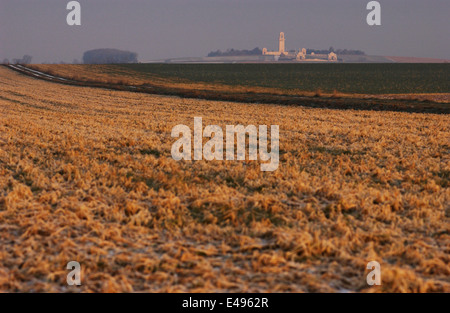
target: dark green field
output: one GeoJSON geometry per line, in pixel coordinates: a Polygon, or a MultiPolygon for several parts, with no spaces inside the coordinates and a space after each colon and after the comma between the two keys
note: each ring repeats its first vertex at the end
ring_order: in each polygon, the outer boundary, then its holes
{"type": "Polygon", "coordinates": [[[130,64],[119,66],[127,69],[131,69],[141,74],[153,74],[163,77],[180,79],[199,82],[220,83],[231,85],[269,87],[287,89],[299,89],[305,91],[315,91],[320,89],[326,92],[331,92],[335,90],[345,93],[372,94],[438,93],[450,93],[450,64],[130,64]]]}

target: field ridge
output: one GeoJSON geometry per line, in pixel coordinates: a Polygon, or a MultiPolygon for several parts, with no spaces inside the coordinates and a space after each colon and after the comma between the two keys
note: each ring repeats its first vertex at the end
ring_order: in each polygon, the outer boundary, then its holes
{"type": "Polygon", "coordinates": [[[323,108],[344,110],[348,109],[355,110],[389,111],[398,112],[421,113],[450,114],[450,104],[437,102],[432,100],[402,99],[384,99],[367,97],[361,98],[355,97],[349,98],[339,94],[325,95],[318,90],[313,96],[303,96],[284,94],[260,93],[225,92],[221,91],[196,89],[182,88],[171,86],[168,87],[160,84],[153,84],[148,82],[140,85],[131,85],[124,81],[110,81],[90,79],[80,80],[73,76],[69,77],[65,77],[49,73],[34,70],[25,66],[5,65],[10,69],[32,77],[56,83],[77,86],[81,86],[95,88],[104,88],[114,90],[162,95],[175,96],[186,98],[245,103],[279,104],[291,106],[300,106],[318,108],[323,108]]]}

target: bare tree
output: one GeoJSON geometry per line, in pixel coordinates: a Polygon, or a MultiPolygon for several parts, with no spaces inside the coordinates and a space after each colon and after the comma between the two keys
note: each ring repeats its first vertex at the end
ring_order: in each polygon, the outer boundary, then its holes
{"type": "Polygon", "coordinates": [[[21,61],[23,61],[20,63],[25,64],[30,64],[32,59],[32,56],[28,55],[24,55],[21,61]]]}
{"type": "Polygon", "coordinates": [[[30,64],[32,59],[32,56],[28,55],[24,55],[21,59],[13,59],[12,62],[14,64],[30,64]]]}

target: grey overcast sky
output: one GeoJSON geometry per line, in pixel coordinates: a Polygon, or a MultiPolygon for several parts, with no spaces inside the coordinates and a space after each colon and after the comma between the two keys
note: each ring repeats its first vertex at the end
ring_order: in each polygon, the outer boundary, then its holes
{"type": "Polygon", "coordinates": [[[359,49],[371,55],[425,57],[450,59],[450,0],[380,0],[382,26],[368,26],[366,22],[368,0],[145,0],[79,0],[81,7],[81,26],[68,26],[66,22],[68,0],[0,0],[0,59],[21,57],[25,54],[33,55],[33,62],[52,62],[80,60],[84,51],[97,48],[116,48],[138,52],[140,61],[170,58],[205,56],[212,50],[232,48],[239,49],[251,49],[255,47],[276,49],[279,31],[286,32],[286,49],[313,48],[336,48],[359,49]]]}

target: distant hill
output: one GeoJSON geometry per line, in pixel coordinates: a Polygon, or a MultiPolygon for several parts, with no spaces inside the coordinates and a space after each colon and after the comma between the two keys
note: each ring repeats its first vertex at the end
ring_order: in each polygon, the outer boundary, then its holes
{"type": "MultiPolygon", "coordinates": [[[[227,56],[205,57],[199,57],[169,59],[161,61],[167,63],[313,63],[311,62],[299,62],[294,60],[282,61],[275,61],[273,56],[261,55],[246,55],[244,56],[227,56]]],[[[382,56],[356,55],[338,55],[340,61],[344,63],[395,63],[395,61],[382,56]]]]}
{"type": "MultiPolygon", "coordinates": [[[[210,52],[206,57],[220,57],[243,56],[247,56],[262,55],[262,50],[258,47],[251,50],[243,50],[229,49],[225,51],[218,50],[210,52]]],[[[359,50],[339,49],[335,50],[332,46],[328,50],[313,49],[306,49],[307,54],[315,53],[316,54],[328,54],[333,51],[339,55],[351,55],[362,56],[366,55],[364,51],[359,50]]]]}
{"type": "MultiPolygon", "coordinates": [[[[276,62],[272,56],[256,55],[245,55],[241,56],[226,56],[204,57],[197,57],[179,58],[162,60],[149,62],[150,63],[295,63],[299,64],[304,63],[314,63],[312,62],[300,62],[293,60],[276,62]]],[[[338,55],[339,61],[343,63],[450,63],[450,60],[446,60],[426,58],[397,57],[365,55],[338,55]]]]}
{"type": "Polygon", "coordinates": [[[391,60],[397,63],[450,63],[450,60],[430,58],[426,58],[406,57],[396,57],[388,56],[384,58],[386,58],[391,60]]]}

